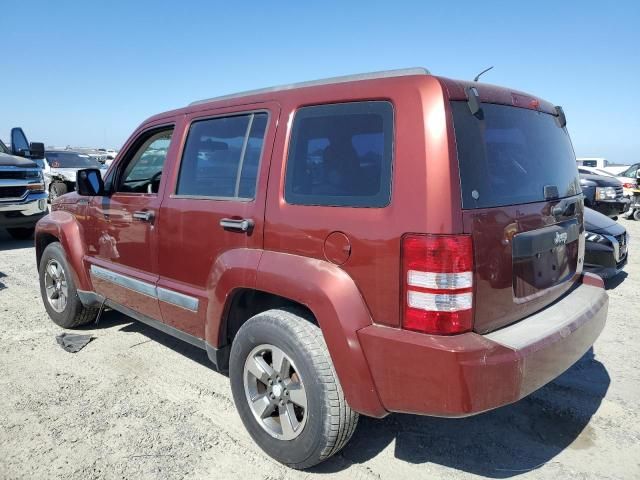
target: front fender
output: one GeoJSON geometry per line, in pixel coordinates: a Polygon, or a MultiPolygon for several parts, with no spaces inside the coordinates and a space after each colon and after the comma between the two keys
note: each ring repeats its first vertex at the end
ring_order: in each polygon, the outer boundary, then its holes
{"type": "Polygon", "coordinates": [[[367,363],[356,332],[360,329],[372,324],[371,316],[357,287],[349,275],[337,266],[321,260],[284,253],[265,251],[260,259],[256,282],[257,289],[294,300],[308,307],[314,314],[320,326],[336,371],[348,402],[353,409],[368,416],[383,417],[388,413],[381,404],[367,363]]]}
{"type": "Polygon", "coordinates": [[[36,226],[35,239],[37,259],[41,258],[42,253],[49,242],[48,238],[55,237],[61,244],[65,252],[68,261],[71,267],[73,278],[78,290],[93,290],[92,286],[84,267],[83,260],[86,252],[84,238],[84,234],[82,226],[71,213],[59,210],[50,213],[41,219],[36,226]]]}

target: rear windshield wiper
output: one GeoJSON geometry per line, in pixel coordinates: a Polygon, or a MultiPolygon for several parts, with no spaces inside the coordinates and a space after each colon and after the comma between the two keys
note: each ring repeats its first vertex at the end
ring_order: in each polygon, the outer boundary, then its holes
{"type": "Polygon", "coordinates": [[[472,87],[466,87],[465,90],[468,98],[467,100],[467,104],[470,110],[471,114],[475,116],[481,120],[484,118],[478,91],[475,87],[471,86],[472,87]]]}
{"type": "Polygon", "coordinates": [[[565,114],[562,107],[560,106],[555,106],[556,116],[556,121],[558,124],[560,128],[564,128],[566,126],[567,122],[565,114]]]}

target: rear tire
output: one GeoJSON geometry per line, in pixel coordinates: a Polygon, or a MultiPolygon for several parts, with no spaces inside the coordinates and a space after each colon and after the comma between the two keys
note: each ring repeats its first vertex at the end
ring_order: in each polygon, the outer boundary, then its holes
{"type": "Polygon", "coordinates": [[[39,271],[40,289],[45,308],[52,321],[61,327],[72,329],[91,322],[95,320],[99,309],[85,307],[81,302],[78,296],[71,269],[68,263],[62,246],[57,242],[53,242],[46,247],[40,260],[39,271]]]}
{"type": "Polygon", "coordinates": [[[272,458],[293,468],[300,469],[308,468],[327,459],[344,447],[354,433],[359,415],[349,407],[338,379],[320,328],[306,319],[288,310],[274,309],[256,315],[242,325],[232,344],[229,371],[234,401],[246,428],[256,443],[272,458]],[[290,380],[281,382],[277,373],[290,380]],[[261,379],[254,374],[256,363],[261,379]],[[276,362],[276,355],[286,360],[276,362]],[[300,389],[304,395],[304,400],[300,401],[300,389]],[[282,418],[291,418],[291,424],[282,418]],[[276,400],[269,400],[273,394],[276,400]],[[286,366],[279,369],[278,364],[286,366]]]}
{"type": "Polygon", "coordinates": [[[8,228],[7,230],[9,234],[13,239],[18,240],[27,240],[33,237],[35,229],[34,227],[23,227],[19,228],[8,228]]]}
{"type": "Polygon", "coordinates": [[[634,213],[633,214],[633,219],[637,221],[640,221],[640,209],[635,209],[634,213]]]}

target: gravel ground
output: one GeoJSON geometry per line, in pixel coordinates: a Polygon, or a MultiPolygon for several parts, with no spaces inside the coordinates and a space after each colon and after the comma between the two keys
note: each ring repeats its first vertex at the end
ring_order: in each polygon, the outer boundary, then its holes
{"type": "MultiPolygon", "coordinates": [[[[31,242],[14,242],[0,232],[0,425],[0,478],[127,478],[238,478],[289,479],[322,477],[329,473],[338,478],[492,478],[640,478],[640,376],[638,360],[640,356],[640,256],[633,247],[627,271],[609,283],[610,305],[608,324],[593,349],[560,378],[516,404],[467,419],[443,419],[393,414],[382,420],[363,418],[351,442],[340,454],[311,471],[299,472],[283,467],[262,453],[245,431],[233,405],[228,378],[212,370],[204,353],[115,312],[106,313],[98,329],[86,330],[97,338],[78,354],[65,353],[53,338],[62,331],[48,319],[40,298],[31,242]]],[[[622,221],[635,239],[640,239],[640,222],[622,221]]]]}

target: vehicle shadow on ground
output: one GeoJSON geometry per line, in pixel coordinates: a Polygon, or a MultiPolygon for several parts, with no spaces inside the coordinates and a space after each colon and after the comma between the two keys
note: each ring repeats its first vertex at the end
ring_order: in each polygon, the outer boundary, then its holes
{"type": "Polygon", "coordinates": [[[576,364],[556,380],[517,403],[473,417],[450,419],[394,414],[380,420],[362,417],[354,437],[340,454],[314,469],[316,473],[333,473],[372,459],[394,442],[394,454],[397,459],[413,464],[432,463],[492,478],[508,478],[537,468],[549,462],[566,448],[587,449],[593,444],[593,434],[588,422],[598,409],[609,387],[610,378],[603,364],[596,360],[591,348],[576,364]]]}
{"type": "Polygon", "coordinates": [[[104,329],[128,324],[132,322],[138,323],[134,319],[106,307],[98,319],[98,324],[92,322],[75,328],[78,330],[85,330],[104,329]]]}
{"type": "MultiPolygon", "coordinates": [[[[106,328],[120,326],[119,331],[130,333],[134,332],[142,334],[150,341],[156,342],[218,373],[227,374],[218,371],[208,357],[206,351],[142,323],[114,310],[108,310],[103,313],[97,326],[93,323],[85,326],[86,329],[106,328]]],[[[147,341],[132,344],[130,348],[135,348],[147,341]]]]}
{"type": "MultiPolygon", "coordinates": [[[[411,415],[393,414],[383,419],[361,417],[357,430],[349,444],[339,454],[311,470],[316,473],[330,474],[347,469],[353,465],[366,462],[394,443],[394,454],[397,459],[412,464],[432,463],[492,478],[508,478],[537,468],[548,463],[566,448],[586,449],[593,445],[593,433],[588,423],[599,407],[610,385],[610,378],[603,364],[596,360],[592,347],[579,361],[557,379],[517,403],[476,416],[458,419],[448,419],[411,415]]],[[[152,340],[220,374],[209,360],[205,351],[137,321],[116,311],[106,311],[101,318],[98,328],[120,326],[119,331],[140,333],[149,339],[130,346],[130,349],[152,340]]],[[[93,323],[86,328],[96,328],[93,323]]]]}
{"type": "Polygon", "coordinates": [[[614,289],[624,282],[628,276],[627,272],[623,271],[618,274],[615,277],[604,280],[605,285],[605,289],[608,290],[614,289]]]}
{"type": "MultiPolygon", "coordinates": [[[[14,240],[4,234],[0,234],[0,252],[5,251],[19,249],[30,248],[34,246],[34,239],[22,240],[14,240]]],[[[35,261],[35,253],[34,255],[34,263],[35,261]]]]}

